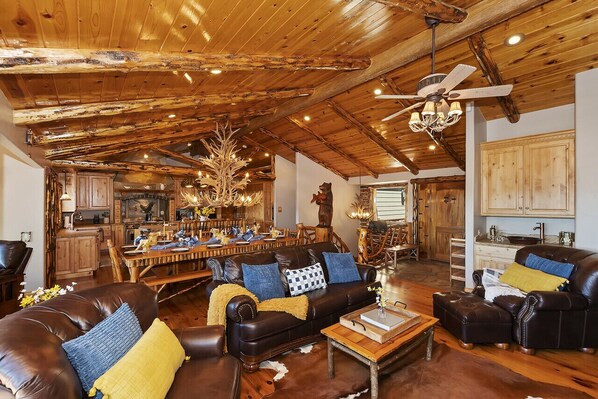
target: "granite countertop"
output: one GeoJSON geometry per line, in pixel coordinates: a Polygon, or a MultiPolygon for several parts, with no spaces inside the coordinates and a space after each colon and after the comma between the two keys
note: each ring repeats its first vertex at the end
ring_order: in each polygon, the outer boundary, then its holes
{"type": "MultiPolygon", "coordinates": [[[[85,236],[94,236],[99,234],[99,227],[94,228],[86,227],[78,228],[80,227],[76,227],[72,230],[68,229],[60,229],[57,233],[57,237],[64,237],[85,236]]],[[[98,225],[93,225],[96,226],[98,225]]]]}
{"type": "MultiPolygon", "coordinates": [[[[519,234],[513,233],[501,235],[504,241],[493,241],[488,238],[486,234],[483,234],[477,237],[476,238],[475,242],[481,244],[492,246],[502,247],[506,247],[518,249],[527,246],[522,244],[516,244],[510,243],[506,237],[507,235],[518,236],[526,236],[539,238],[540,237],[537,235],[519,234]]],[[[545,240],[544,244],[555,245],[559,245],[559,241],[558,236],[545,235],[545,240]]]]}

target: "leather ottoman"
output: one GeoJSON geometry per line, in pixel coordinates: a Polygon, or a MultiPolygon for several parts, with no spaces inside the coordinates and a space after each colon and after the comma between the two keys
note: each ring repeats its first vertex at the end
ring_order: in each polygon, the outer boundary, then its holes
{"type": "Polygon", "coordinates": [[[459,339],[460,345],[467,349],[472,349],[475,343],[492,343],[500,348],[507,349],[512,341],[512,317],[508,312],[475,294],[455,291],[453,292],[438,292],[433,294],[433,309],[434,317],[438,318],[443,327],[459,339]]]}

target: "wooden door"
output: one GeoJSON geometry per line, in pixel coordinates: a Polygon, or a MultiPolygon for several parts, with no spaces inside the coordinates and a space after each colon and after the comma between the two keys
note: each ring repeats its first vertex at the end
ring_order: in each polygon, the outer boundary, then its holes
{"type": "Polygon", "coordinates": [[[79,210],[89,209],[90,205],[89,196],[89,180],[88,176],[77,176],[77,186],[76,205],[79,210]]]}
{"type": "Polygon", "coordinates": [[[525,215],[562,216],[574,216],[574,191],[575,177],[574,138],[534,143],[525,146],[525,166],[526,172],[525,215]]]}
{"type": "Polygon", "coordinates": [[[465,206],[465,182],[433,183],[430,188],[430,203],[428,207],[430,211],[429,228],[429,257],[434,260],[449,262],[450,258],[450,244],[451,238],[464,238],[465,206]]]}
{"type": "Polygon", "coordinates": [[[523,169],[523,147],[520,145],[509,146],[489,149],[482,148],[481,185],[481,211],[482,215],[524,215],[523,203],[524,199],[523,190],[524,186],[523,169]]]}
{"type": "Polygon", "coordinates": [[[55,273],[57,278],[67,275],[73,272],[73,263],[71,257],[72,250],[71,245],[71,238],[56,238],[56,262],[55,273]]]}
{"type": "Polygon", "coordinates": [[[109,177],[89,176],[89,193],[90,209],[105,209],[109,208],[110,204],[109,199],[109,177]]]}

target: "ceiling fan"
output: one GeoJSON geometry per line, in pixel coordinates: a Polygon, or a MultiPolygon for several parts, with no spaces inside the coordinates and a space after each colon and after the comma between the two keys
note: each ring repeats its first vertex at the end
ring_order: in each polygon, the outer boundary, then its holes
{"type": "Polygon", "coordinates": [[[425,20],[428,26],[432,28],[432,73],[419,81],[416,88],[417,95],[377,95],[375,99],[403,99],[419,101],[417,103],[386,117],[381,121],[387,121],[425,104],[422,114],[423,120],[419,117],[419,112],[413,112],[409,125],[413,131],[421,131],[426,130],[430,133],[439,132],[458,121],[462,113],[459,102],[455,101],[449,106],[446,100],[457,100],[479,98],[503,96],[509,95],[514,85],[504,85],[458,90],[452,90],[475,71],[475,67],[463,64],[457,65],[449,74],[435,73],[435,29],[440,21],[426,16],[425,20]]]}

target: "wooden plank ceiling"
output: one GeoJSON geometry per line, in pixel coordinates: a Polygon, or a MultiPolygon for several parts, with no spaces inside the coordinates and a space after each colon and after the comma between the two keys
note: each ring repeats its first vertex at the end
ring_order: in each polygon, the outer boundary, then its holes
{"type": "Polygon", "coordinates": [[[174,152],[189,155],[188,144],[210,135],[216,123],[229,121],[240,130],[245,155],[262,160],[265,150],[293,161],[297,151],[344,177],[461,166],[465,157],[464,120],[444,131],[444,139],[431,151],[432,139],[427,134],[410,132],[407,114],[384,123],[381,119],[414,102],[374,99],[375,88],[386,94],[414,94],[417,82],[431,71],[430,34],[422,16],[433,15],[455,23],[443,22],[437,30],[436,72],[447,73],[460,62],[479,68],[457,88],[462,89],[503,83],[515,85],[507,106],[492,98],[476,101],[487,119],[504,118],[506,109],[510,114],[524,113],[574,102],[574,74],[598,65],[598,2],[559,0],[550,1],[432,0],[424,2],[413,0],[122,0],[82,1],[4,1],[0,21],[0,88],[14,109],[14,122],[32,129],[32,144],[46,149],[46,157],[62,167],[84,161],[97,161],[99,165],[131,159],[131,152],[153,150],[176,159],[174,152]],[[504,39],[512,33],[524,33],[525,39],[519,46],[505,46],[504,39]],[[220,74],[209,73],[215,68],[222,70],[220,74]],[[488,77],[479,69],[484,64],[488,77]]]}

